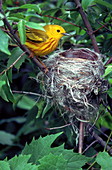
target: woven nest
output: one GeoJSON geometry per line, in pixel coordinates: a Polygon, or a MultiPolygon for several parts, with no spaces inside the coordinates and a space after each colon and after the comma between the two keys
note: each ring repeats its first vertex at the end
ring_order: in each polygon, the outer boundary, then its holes
{"type": "Polygon", "coordinates": [[[104,81],[102,77],[103,71],[104,70],[100,55],[88,49],[84,48],[85,49],[78,49],[70,50],[72,49],[50,56],[45,62],[45,63],[49,70],[49,77],[45,78],[45,92],[46,90],[48,95],[49,93],[53,98],[54,103],[56,103],[60,106],[64,108],[69,115],[69,117],[75,117],[82,120],[91,120],[96,118],[99,105],[99,93],[100,93],[106,89],[105,81],[104,81]]]}

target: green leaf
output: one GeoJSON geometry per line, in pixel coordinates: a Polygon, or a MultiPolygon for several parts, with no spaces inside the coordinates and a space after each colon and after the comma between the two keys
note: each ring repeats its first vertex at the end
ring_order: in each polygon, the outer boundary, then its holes
{"type": "Polygon", "coordinates": [[[112,115],[108,112],[105,111],[105,114],[102,116],[100,116],[97,122],[97,124],[101,124],[99,125],[107,128],[111,130],[112,130],[112,115]]]}
{"type": "Polygon", "coordinates": [[[112,64],[110,64],[110,66],[109,64],[105,70],[105,72],[103,76],[104,77],[105,77],[109,74],[112,73],[112,64]]]}
{"type": "Polygon", "coordinates": [[[10,82],[12,83],[12,69],[9,69],[7,72],[7,76],[10,82]]]}
{"type": "Polygon", "coordinates": [[[38,167],[39,170],[65,170],[67,165],[67,160],[65,160],[62,154],[58,155],[54,155],[51,153],[45,156],[39,160],[40,164],[38,167]]]}
{"type": "Polygon", "coordinates": [[[32,9],[38,13],[41,13],[41,9],[40,9],[39,5],[35,4],[24,4],[24,5],[17,7],[9,7],[6,9],[11,10],[24,9],[32,9]]]}
{"type": "Polygon", "coordinates": [[[14,48],[11,53],[11,55],[8,61],[7,67],[10,67],[13,63],[14,65],[15,67],[15,68],[19,69],[22,64],[24,61],[26,57],[26,55],[23,55],[21,58],[20,56],[21,56],[23,52],[19,47],[15,48],[14,48]],[[20,57],[20,58],[15,64],[14,63],[19,57],[20,57]]]}
{"type": "Polygon", "coordinates": [[[88,6],[92,5],[90,4],[95,0],[82,0],[82,6],[85,10],[89,7],[88,6]]]}
{"type": "Polygon", "coordinates": [[[46,102],[42,99],[41,99],[37,102],[36,106],[37,104],[38,109],[38,113],[36,117],[37,118],[39,118],[42,113],[45,103],[46,102]]]}
{"type": "Polygon", "coordinates": [[[39,163],[38,160],[47,155],[51,152],[52,148],[50,147],[53,142],[61,133],[59,133],[54,135],[49,135],[43,138],[41,136],[38,140],[34,140],[34,138],[31,143],[28,145],[26,145],[22,152],[22,154],[26,154],[24,155],[30,154],[32,155],[30,161],[30,162],[35,163],[39,163]]]}
{"type": "Polygon", "coordinates": [[[19,155],[18,157],[16,156],[11,159],[8,161],[10,165],[11,170],[37,170],[37,166],[35,165],[33,165],[29,163],[27,163],[29,159],[31,156],[29,155],[19,155]]]}
{"type": "Polygon", "coordinates": [[[19,7],[21,8],[32,9],[38,13],[41,13],[41,9],[40,9],[39,5],[35,4],[25,4],[19,7]]]}
{"type": "Polygon", "coordinates": [[[28,22],[28,21],[24,24],[27,26],[31,28],[38,29],[44,31],[45,31],[43,27],[44,26],[42,26],[38,24],[33,22],[28,22]]]}
{"type": "Polygon", "coordinates": [[[112,9],[112,4],[108,3],[107,1],[101,0],[94,0],[94,2],[104,6],[108,8],[112,9]]]}
{"type": "Polygon", "coordinates": [[[59,0],[58,2],[57,0],[57,7],[59,7],[63,5],[64,4],[65,5],[63,0],[59,0]]]}
{"type": "MultiPolygon", "coordinates": [[[[35,105],[36,101],[32,99],[31,98],[24,95],[24,96],[21,97],[17,104],[18,107],[20,108],[29,110],[35,105]]],[[[15,97],[16,97],[16,96],[15,95],[15,97]]],[[[16,100],[16,99],[15,98],[15,100],[16,100]]]]}
{"type": "Polygon", "coordinates": [[[42,115],[42,119],[45,115],[52,107],[50,103],[50,102],[47,101],[47,102],[44,108],[43,107],[42,115]]]}
{"type": "Polygon", "coordinates": [[[9,39],[6,33],[4,33],[0,28],[0,40],[1,38],[0,43],[0,51],[1,51],[9,55],[11,54],[9,50],[8,49],[8,41],[9,39]]]}
{"type": "Polygon", "coordinates": [[[25,21],[24,20],[20,20],[18,23],[18,30],[20,38],[22,44],[25,44],[26,40],[26,36],[25,25],[25,21]]]}
{"type": "Polygon", "coordinates": [[[0,170],[11,170],[8,162],[4,161],[0,161],[0,170]]]}
{"type": "MultiPolygon", "coordinates": [[[[60,146],[55,148],[51,148],[51,145],[53,142],[60,134],[56,134],[54,135],[50,135],[43,138],[41,137],[37,140],[33,140],[30,144],[25,146],[24,151],[23,149],[22,154],[30,154],[32,155],[30,161],[30,162],[38,164],[40,163],[39,168],[44,170],[43,166],[44,168],[46,165],[46,168],[49,167],[53,169],[55,169],[56,164],[60,167],[64,167],[63,163],[67,165],[66,166],[67,170],[78,169],[79,169],[87,162],[91,160],[91,158],[86,157],[83,155],[76,153],[75,153],[71,150],[65,150],[63,145],[60,146]],[[60,156],[60,164],[58,161],[60,156]]],[[[61,168],[58,169],[61,170],[61,168]]]]}
{"type": "Polygon", "coordinates": [[[112,87],[108,89],[107,92],[107,93],[110,97],[111,99],[112,97],[112,87]]]}
{"type": "Polygon", "coordinates": [[[78,153],[71,152],[71,150],[64,150],[62,154],[64,155],[64,159],[67,160],[68,160],[67,163],[67,168],[71,170],[74,169],[72,170],[77,169],[78,170],[79,169],[83,166],[86,165],[84,164],[91,160],[91,158],[90,158],[78,153]]]}
{"type": "Polygon", "coordinates": [[[100,165],[102,170],[112,170],[112,157],[106,152],[99,152],[96,158],[96,162],[100,165]]]}
{"type": "Polygon", "coordinates": [[[3,80],[0,80],[0,88],[3,88],[1,87],[7,83],[3,80]]]}
{"type": "Polygon", "coordinates": [[[15,136],[14,135],[1,130],[0,133],[0,144],[5,145],[13,145],[13,141],[15,138],[15,136]]]}
{"type": "Polygon", "coordinates": [[[54,9],[50,9],[43,12],[43,15],[47,15],[54,16],[55,14],[59,9],[60,8],[52,8],[54,9]]]}
{"type": "Polygon", "coordinates": [[[0,76],[0,81],[2,81],[2,85],[0,89],[0,95],[4,100],[14,102],[14,100],[12,92],[10,86],[9,81],[6,75],[7,74],[2,74],[4,75],[0,76]],[[4,84],[4,85],[3,86],[3,84],[4,84]]]}

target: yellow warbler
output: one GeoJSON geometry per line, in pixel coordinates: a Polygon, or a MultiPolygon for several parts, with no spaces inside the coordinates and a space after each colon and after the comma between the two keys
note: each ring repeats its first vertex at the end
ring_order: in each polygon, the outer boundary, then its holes
{"type": "Polygon", "coordinates": [[[30,50],[32,52],[37,56],[43,56],[48,54],[55,50],[57,47],[60,39],[65,35],[67,35],[67,34],[64,29],[64,28],[58,25],[47,25],[43,27],[46,30],[44,31],[36,29],[29,29],[26,31],[26,35],[27,39],[25,44],[30,50]]]}

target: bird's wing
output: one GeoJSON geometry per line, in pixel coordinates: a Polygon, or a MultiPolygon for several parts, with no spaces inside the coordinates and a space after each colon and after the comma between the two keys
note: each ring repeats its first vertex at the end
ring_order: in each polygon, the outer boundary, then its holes
{"type": "Polygon", "coordinates": [[[26,34],[27,40],[28,40],[39,43],[44,42],[49,38],[45,31],[34,29],[28,29],[26,30],[26,34]]]}

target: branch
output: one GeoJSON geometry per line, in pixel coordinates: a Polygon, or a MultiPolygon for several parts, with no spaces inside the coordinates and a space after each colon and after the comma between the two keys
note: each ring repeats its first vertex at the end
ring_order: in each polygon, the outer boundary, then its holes
{"type": "Polygon", "coordinates": [[[14,66],[21,58],[25,53],[25,52],[21,54],[13,63],[14,64],[12,64],[6,69],[1,72],[0,75],[2,75],[14,66]]]}
{"type": "Polygon", "coordinates": [[[51,16],[49,15],[45,15],[37,13],[37,15],[51,18],[62,21],[63,22],[65,22],[69,24],[80,28],[86,31],[85,28],[84,28],[73,23],[65,20],[58,17],[51,16]]]}
{"type": "Polygon", "coordinates": [[[12,90],[13,93],[23,94],[28,95],[32,95],[42,97],[46,98],[44,97],[46,97],[51,99],[52,97],[51,96],[47,96],[37,93],[32,92],[22,91],[12,90]]]}
{"type": "Polygon", "coordinates": [[[108,146],[106,142],[93,131],[91,127],[88,129],[88,130],[92,137],[93,136],[98,142],[98,143],[102,145],[110,154],[111,156],[112,154],[112,149],[109,145],[108,146]]]}
{"type": "MultiPolygon", "coordinates": [[[[92,32],[95,33],[101,29],[104,28],[109,32],[112,33],[112,31],[106,27],[108,24],[109,23],[103,24],[98,21],[97,21],[99,25],[100,23],[101,27],[94,31],[92,32]]],[[[112,20],[109,21],[111,24],[112,20]]]]}
{"type": "Polygon", "coordinates": [[[48,128],[45,129],[50,130],[55,130],[63,128],[70,126],[71,126],[71,123],[58,127],[48,128]]]}
{"type": "Polygon", "coordinates": [[[95,34],[94,36],[92,28],[85,13],[83,10],[83,9],[79,0],[74,0],[77,6],[77,10],[79,10],[79,12],[87,29],[87,32],[90,37],[90,38],[92,42],[93,47],[96,52],[100,53],[99,49],[97,45],[96,39],[95,38],[95,34]]]}
{"type": "MultiPolygon", "coordinates": [[[[2,1],[0,0],[0,13],[4,16],[3,21],[5,26],[8,28],[9,32],[7,32],[7,33],[16,44],[17,44],[29,57],[31,53],[26,46],[21,44],[19,37],[18,38],[17,33],[16,35],[13,29],[7,19],[2,8],[2,1]]],[[[31,59],[33,60],[33,61],[45,74],[45,68],[35,57],[31,59]]],[[[47,72],[46,74],[48,75],[47,72]]]]}

